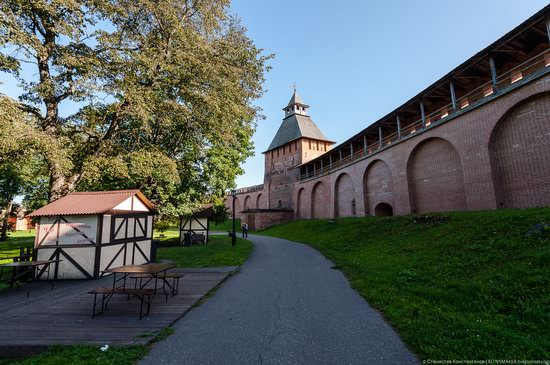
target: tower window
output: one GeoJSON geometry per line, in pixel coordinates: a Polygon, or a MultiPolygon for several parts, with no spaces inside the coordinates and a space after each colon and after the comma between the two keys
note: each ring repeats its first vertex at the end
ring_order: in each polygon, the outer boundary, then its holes
{"type": "Polygon", "coordinates": [[[278,200],[278,208],[282,208],[282,201],[280,200],[278,200]]]}

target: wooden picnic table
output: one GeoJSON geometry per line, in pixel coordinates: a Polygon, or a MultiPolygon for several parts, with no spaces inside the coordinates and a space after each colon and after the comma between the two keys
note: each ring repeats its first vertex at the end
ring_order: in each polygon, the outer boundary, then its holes
{"type": "MultiPolygon", "coordinates": [[[[53,290],[54,286],[53,281],[49,280],[50,270],[50,265],[53,263],[57,263],[63,260],[40,260],[38,261],[21,261],[4,264],[0,265],[0,281],[3,274],[4,268],[11,267],[12,271],[11,277],[8,281],[9,286],[12,287],[15,285],[19,288],[18,280],[30,274],[33,280],[40,279],[46,273],[46,280],[48,280],[53,290]],[[41,269],[40,266],[44,266],[41,269]],[[38,274],[35,273],[38,271],[38,274]]],[[[27,292],[27,296],[30,294],[27,292]]]]}
{"type": "Polygon", "coordinates": [[[170,284],[165,280],[166,271],[177,266],[175,263],[147,263],[149,264],[137,265],[126,265],[113,268],[103,271],[105,273],[113,273],[113,289],[118,288],[126,288],[126,279],[129,275],[136,274],[146,274],[151,276],[151,278],[155,279],[155,291],[158,290],[157,283],[158,279],[162,279],[163,284],[162,289],[164,290],[166,284],[173,291],[170,284]],[[116,283],[123,280],[122,286],[117,287],[116,283]],[[122,277],[117,279],[117,274],[122,274],[122,277]]]}
{"type": "Polygon", "coordinates": [[[127,295],[129,300],[130,296],[136,296],[141,301],[140,314],[140,320],[143,316],[143,304],[147,305],[146,316],[149,312],[151,302],[158,290],[162,289],[168,301],[168,293],[166,289],[167,286],[172,294],[176,293],[176,289],[172,287],[166,278],[166,271],[172,268],[176,267],[175,263],[149,263],[141,265],[126,265],[112,268],[102,271],[102,273],[109,273],[113,274],[113,283],[112,288],[97,288],[88,293],[94,294],[94,305],[92,313],[92,317],[96,316],[97,295],[101,295],[101,314],[105,311],[111,298],[116,294],[120,294],[127,295]],[[134,288],[126,288],[126,278],[130,275],[147,275],[151,277],[146,283],[137,288],[137,279],[134,284],[134,288]],[[144,288],[152,279],[154,282],[154,288],[144,288]],[[162,280],[162,287],[157,286],[159,279],[162,280]],[[122,274],[122,277],[117,277],[118,274],[122,274]],[[119,285],[116,284],[122,281],[119,285]]]}

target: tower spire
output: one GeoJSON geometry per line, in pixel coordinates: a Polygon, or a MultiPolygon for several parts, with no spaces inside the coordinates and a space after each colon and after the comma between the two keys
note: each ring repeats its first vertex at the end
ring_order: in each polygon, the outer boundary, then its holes
{"type": "Polygon", "coordinates": [[[309,106],[304,103],[299,95],[296,90],[296,83],[293,83],[293,94],[287,106],[283,109],[285,112],[285,118],[289,116],[294,114],[298,114],[306,116],[308,115],[308,110],[309,106]]]}

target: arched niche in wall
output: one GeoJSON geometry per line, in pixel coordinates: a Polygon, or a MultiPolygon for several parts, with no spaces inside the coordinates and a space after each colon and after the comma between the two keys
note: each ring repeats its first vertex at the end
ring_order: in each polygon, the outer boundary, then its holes
{"type": "Polygon", "coordinates": [[[392,206],[394,202],[393,183],[392,175],[389,167],[383,160],[375,160],[367,166],[363,178],[363,189],[365,209],[365,215],[375,215],[375,208],[379,203],[384,202],[392,206]]]}
{"type": "Polygon", "coordinates": [[[244,200],[244,209],[242,210],[248,210],[253,208],[252,205],[252,200],[251,196],[247,195],[244,200]]]}
{"type": "MultiPolygon", "coordinates": [[[[237,197],[234,202],[235,211],[235,215],[238,216],[241,211],[241,204],[240,199],[241,198],[237,197]]],[[[233,214],[233,211],[231,210],[230,214],[233,214]]]]}
{"type": "Polygon", "coordinates": [[[353,181],[351,177],[346,173],[342,173],[337,179],[335,185],[335,197],[334,201],[335,211],[335,216],[340,217],[353,216],[355,208],[355,191],[353,181]]]}
{"type": "Polygon", "coordinates": [[[297,219],[304,219],[309,218],[309,216],[307,206],[305,188],[301,188],[298,192],[297,197],[297,219]]]}
{"type": "Polygon", "coordinates": [[[260,193],[257,197],[256,200],[256,209],[265,209],[267,208],[266,203],[264,197],[264,195],[260,193]]]}
{"type": "Polygon", "coordinates": [[[311,210],[313,218],[328,218],[329,214],[330,198],[328,194],[328,190],[325,185],[325,184],[321,182],[317,182],[314,186],[312,190],[311,203],[312,203],[311,210]]]}
{"type": "Polygon", "coordinates": [[[413,213],[444,211],[455,211],[467,209],[466,203],[462,167],[458,153],[452,144],[443,138],[431,138],[421,142],[414,150],[409,157],[407,168],[407,174],[411,206],[413,213]]]}
{"type": "Polygon", "coordinates": [[[492,132],[489,142],[489,151],[497,204],[497,208],[522,208],[544,206],[550,206],[550,93],[536,95],[521,102],[510,109],[499,121],[492,132]]]}

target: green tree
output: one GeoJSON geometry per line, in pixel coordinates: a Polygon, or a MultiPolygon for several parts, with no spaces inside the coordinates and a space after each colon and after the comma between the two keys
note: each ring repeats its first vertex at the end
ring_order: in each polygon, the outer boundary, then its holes
{"type": "Polygon", "coordinates": [[[234,183],[235,177],[242,172],[239,166],[251,153],[251,137],[260,113],[253,103],[261,95],[267,59],[247,36],[246,31],[229,12],[229,0],[6,0],[0,3],[0,71],[9,72],[17,78],[25,91],[16,105],[28,127],[43,140],[56,141],[49,150],[36,148],[41,154],[49,172],[48,197],[52,201],[75,189],[143,188],[167,215],[188,212],[206,195],[219,196],[234,183]],[[76,102],[77,111],[61,116],[62,103],[76,102]],[[34,68],[35,72],[23,72],[23,66],[34,68]]]}
{"type": "Polygon", "coordinates": [[[20,109],[20,104],[0,94],[0,221],[2,225],[0,240],[7,240],[7,222],[13,206],[13,201],[16,195],[27,194],[26,205],[31,209],[42,206],[47,199],[43,189],[48,183],[48,173],[44,167],[44,155],[52,161],[56,161],[61,166],[69,166],[70,163],[56,141],[41,131],[34,128],[35,122],[33,115],[27,114],[20,109]]]}
{"type": "Polygon", "coordinates": [[[0,221],[2,226],[0,232],[0,241],[7,240],[8,219],[14,207],[13,199],[17,196],[26,193],[33,184],[36,170],[30,157],[22,156],[0,164],[0,207],[2,207],[2,211],[0,214],[0,221]]]}

